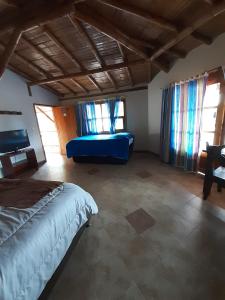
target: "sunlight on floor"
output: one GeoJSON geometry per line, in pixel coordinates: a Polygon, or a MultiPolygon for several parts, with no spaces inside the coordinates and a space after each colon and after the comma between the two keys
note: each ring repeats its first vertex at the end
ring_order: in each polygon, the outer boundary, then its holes
{"type": "Polygon", "coordinates": [[[48,165],[58,167],[63,166],[65,163],[64,158],[66,157],[64,156],[59,154],[53,153],[46,153],[46,159],[48,163],[48,165]]]}

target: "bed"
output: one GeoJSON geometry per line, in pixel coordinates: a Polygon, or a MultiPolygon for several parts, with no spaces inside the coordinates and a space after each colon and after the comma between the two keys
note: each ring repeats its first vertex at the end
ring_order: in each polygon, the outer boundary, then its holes
{"type": "Polygon", "coordinates": [[[8,180],[0,179],[0,192],[1,196],[0,201],[0,300],[37,300],[55,271],[64,257],[74,238],[79,231],[93,214],[97,214],[98,210],[97,206],[91,195],[75,184],[67,183],[53,183],[48,182],[31,180],[26,181],[22,180],[8,180]],[[22,201],[22,194],[31,195],[22,201]],[[26,185],[33,195],[25,190],[26,185]],[[36,202],[33,200],[41,195],[40,199],[36,202]],[[16,192],[14,200],[11,195],[16,192]],[[10,196],[12,201],[8,203],[10,196]],[[47,189],[42,188],[46,185],[47,189]],[[47,195],[44,191],[48,191],[47,195]]]}
{"type": "Polygon", "coordinates": [[[106,134],[92,135],[84,136],[73,139],[67,143],[66,147],[67,153],[67,158],[73,158],[75,162],[99,162],[122,163],[126,163],[128,160],[133,149],[134,141],[134,137],[132,134],[125,132],[121,133],[113,134],[106,134]]]}

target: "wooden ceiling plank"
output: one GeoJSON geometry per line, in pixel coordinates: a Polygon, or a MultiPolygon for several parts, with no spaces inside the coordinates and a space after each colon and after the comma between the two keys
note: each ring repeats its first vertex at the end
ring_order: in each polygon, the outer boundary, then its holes
{"type": "Polygon", "coordinates": [[[81,89],[81,90],[87,93],[89,92],[85,87],[76,80],[73,78],[70,80],[75,84],[77,84],[75,85],[81,89]]]}
{"type": "MultiPolygon", "coordinates": [[[[19,61],[27,66],[36,72],[45,77],[47,77],[47,72],[43,70],[38,66],[34,64],[22,56],[16,51],[14,53],[15,58],[19,60],[19,61]]],[[[1,42],[0,43],[0,47],[3,49],[5,49],[5,45],[1,42]]]]}
{"type": "Polygon", "coordinates": [[[163,29],[165,29],[173,32],[177,32],[178,30],[176,26],[164,18],[155,15],[147,12],[144,10],[138,7],[126,4],[121,2],[122,1],[108,0],[99,0],[100,2],[104,4],[120,10],[125,11],[136,16],[140,17],[157,26],[163,29]]]}
{"type": "Polygon", "coordinates": [[[225,0],[213,5],[208,13],[206,13],[199,18],[199,19],[194,22],[193,22],[191,26],[187,27],[181,31],[180,31],[176,37],[172,39],[153,53],[151,57],[151,61],[155,60],[157,58],[165,52],[189,36],[199,28],[205,24],[210,21],[215,17],[221,14],[225,11],[225,0]]]}
{"type": "Polygon", "coordinates": [[[134,66],[147,63],[146,62],[146,60],[142,59],[141,59],[134,61],[130,61],[126,63],[119,63],[111,65],[109,65],[105,66],[107,67],[90,70],[74,73],[64,75],[55,77],[51,79],[42,80],[38,80],[33,82],[28,83],[32,86],[33,85],[41,85],[59,81],[64,79],[68,79],[75,78],[79,77],[92,75],[108,71],[122,69],[120,68],[125,68],[129,66],[134,66]]]}
{"type": "MultiPolygon", "coordinates": [[[[119,50],[123,59],[123,62],[126,63],[128,62],[126,61],[128,61],[124,51],[123,46],[119,43],[117,43],[119,50]]],[[[126,67],[127,72],[129,79],[129,80],[131,84],[132,87],[134,84],[134,82],[130,67],[128,67],[130,66],[126,67]]]]}
{"type": "Polygon", "coordinates": [[[63,68],[48,55],[41,49],[37,46],[35,45],[28,39],[24,36],[22,37],[22,41],[26,43],[28,47],[32,49],[34,51],[40,54],[45,60],[51,64],[57,69],[64,74],[64,72],[63,68]]]}
{"type": "Polygon", "coordinates": [[[117,84],[116,84],[115,80],[110,72],[111,71],[109,71],[105,72],[106,75],[109,80],[114,88],[116,89],[117,88],[117,84]]]}
{"type": "Polygon", "coordinates": [[[62,82],[59,82],[59,84],[65,88],[72,94],[74,94],[75,93],[73,89],[69,87],[66,83],[62,82]]]}
{"type": "Polygon", "coordinates": [[[44,31],[44,32],[63,52],[72,62],[82,70],[84,68],[80,61],[73,55],[71,53],[65,46],[53,33],[50,29],[50,28],[46,26],[42,26],[42,28],[44,31]]]}
{"type": "Polygon", "coordinates": [[[77,19],[72,16],[68,16],[69,19],[75,28],[79,30],[80,34],[84,37],[87,43],[91,49],[92,53],[93,53],[100,64],[100,65],[104,65],[104,61],[100,55],[96,46],[89,36],[81,22],[77,19]]]}
{"type": "MultiPolygon", "coordinates": [[[[146,12],[146,11],[136,7],[113,0],[98,0],[101,2],[105,4],[118,9],[126,12],[131,13],[139,17],[143,18],[151,23],[152,23],[164,29],[170,30],[178,33],[178,27],[174,24],[171,22],[169,22],[161,17],[157,16],[156,18],[156,22],[154,22],[155,18],[153,17],[151,13],[146,12]]],[[[197,39],[203,43],[207,44],[211,44],[211,39],[198,32],[196,32],[192,34],[195,39],[197,39]]],[[[176,51],[171,51],[171,55],[172,54],[179,57],[179,53],[174,52],[176,51]]],[[[207,0],[211,2],[213,1],[207,0]]],[[[213,3],[210,4],[213,5],[213,3]]],[[[183,58],[182,55],[181,58],[183,58]]]]}
{"type": "MultiPolygon", "coordinates": [[[[75,25],[78,29],[81,34],[85,39],[90,48],[101,66],[101,67],[105,67],[105,63],[98,50],[96,46],[88,34],[80,21],[73,17],[69,16],[69,18],[73,25],[75,25]]],[[[109,72],[105,72],[107,77],[113,86],[115,89],[116,87],[116,83],[114,79],[110,73],[109,72]]]]}
{"type": "MultiPolygon", "coordinates": [[[[121,43],[123,45],[127,48],[134,52],[141,57],[147,60],[149,57],[148,53],[147,53],[145,48],[141,47],[133,42],[131,37],[128,36],[119,29],[114,25],[112,24],[103,17],[95,14],[93,17],[90,13],[84,13],[77,9],[76,9],[74,13],[74,16],[78,19],[87,23],[94,27],[99,31],[105,34],[114,40],[121,43]]],[[[168,66],[158,61],[154,61],[155,66],[161,70],[168,72],[168,66]]]]}
{"type": "Polygon", "coordinates": [[[118,41],[126,47],[136,53],[143,58],[146,59],[149,57],[142,47],[137,46],[132,43],[130,38],[109,22],[104,18],[102,16],[98,15],[95,14],[94,16],[89,13],[84,13],[77,9],[76,8],[74,15],[76,18],[89,24],[94,27],[99,31],[105,34],[114,40],[118,41]]]}
{"type": "Polygon", "coordinates": [[[20,28],[16,28],[11,35],[8,43],[6,46],[4,51],[2,55],[1,54],[0,63],[0,80],[6,68],[7,67],[10,60],[19,42],[20,38],[22,34],[22,32],[20,28]]]}
{"type": "MultiPolygon", "coordinates": [[[[46,78],[49,78],[49,73],[44,70],[37,65],[33,63],[18,53],[18,51],[14,51],[14,55],[16,59],[27,66],[35,72],[40,74],[41,75],[46,78]]],[[[8,67],[14,72],[20,75],[29,80],[34,80],[34,77],[30,75],[25,74],[23,71],[20,70],[19,71],[17,65],[16,67],[11,64],[9,64],[8,67]]],[[[47,86],[45,86],[46,89],[49,90],[54,93],[54,94],[59,95],[58,91],[57,91],[54,89],[47,86]]],[[[0,47],[3,49],[7,48],[6,47],[1,41],[0,43],[0,47]]]]}

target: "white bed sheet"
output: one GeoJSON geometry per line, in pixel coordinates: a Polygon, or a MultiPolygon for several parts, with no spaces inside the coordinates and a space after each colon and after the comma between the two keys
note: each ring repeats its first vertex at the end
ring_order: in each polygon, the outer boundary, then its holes
{"type": "Polygon", "coordinates": [[[87,220],[89,216],[98,212],[97,206],[91,195],[76,185],[68,183],[64,183],[61,187],[57,188],[52,194],[44,197],[30,209],[24,209],[6,208],[0,207],[0,300],[37,300],[42,291],[66,253],[74,237],[78,231],[87,220]]]}

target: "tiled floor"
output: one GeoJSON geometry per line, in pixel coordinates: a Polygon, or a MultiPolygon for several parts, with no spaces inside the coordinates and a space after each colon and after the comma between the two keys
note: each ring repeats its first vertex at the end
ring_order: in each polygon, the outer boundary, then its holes
{"type": "Polygon", "coordinates": [[[86,230],[80,240],[50,296],[50,300],[147,300],[208,300],[225,300],[225,211],[212,204],[214,200],[221,203],[225,202],[224,190],[222,194],[217,194],[216,189],[208,201],[201,201],[202,178],[192,175],[163,164],[149,154],[134,154],[127,165],[101,165],[77,164],[63,159],[59,159],[43,166],[34,174],[34,178],[41,179],[60,180],[73,182],[81,186],[93,195],[99,207],[99,215],[93,218],[91,227],[86,230]],[[155,224],[139,235],[125,217],[141,207],[154,219],[155,224]],[[149,174],[152,176],[140,176],[140,174],[149,174]],[[89,172],[95,168],[99,172],[89,172]]]}

